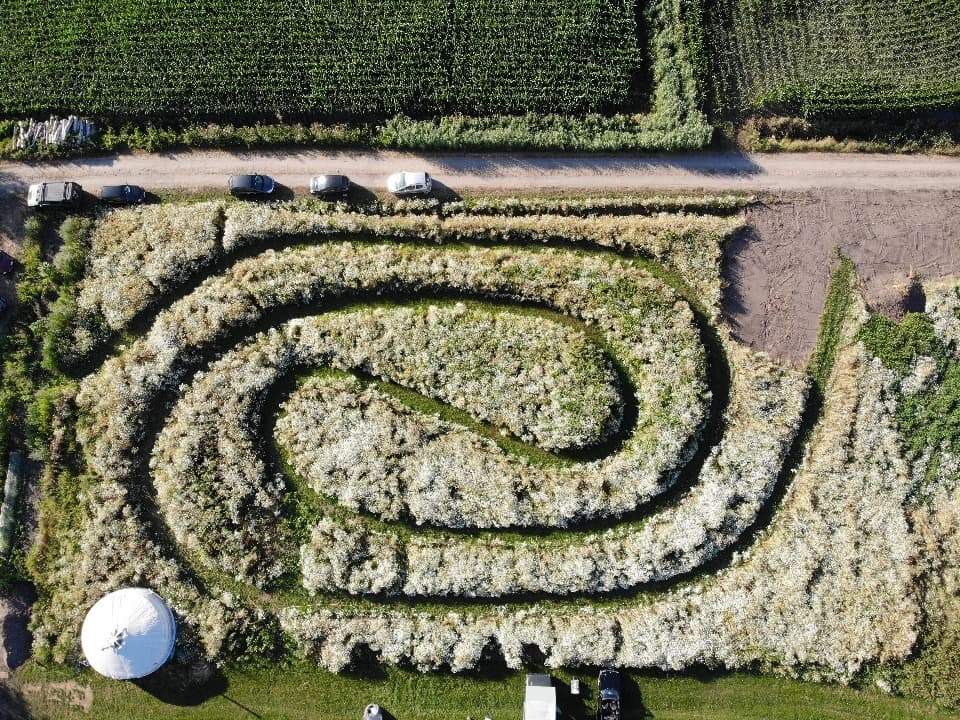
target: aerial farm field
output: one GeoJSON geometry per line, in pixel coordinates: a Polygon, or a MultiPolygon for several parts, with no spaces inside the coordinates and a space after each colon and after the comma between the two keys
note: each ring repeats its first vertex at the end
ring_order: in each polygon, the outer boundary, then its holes
{"type": "Polygon", "coordinates": [[[766,136],[853,132],[862,140],[878,136],[870,147],[949,150],[960,143],[954,123],[960,98],[960,33],[956,0],[717,0],[650,0],[544,0],[404,3],[367,0],[330,7],[323,3],[150,2],[70,0],[54,4],[26,0],[0,5],[0,129],[6,135],[13,120],[73,113],[93,118],[106,131],[97,142],[106,150],[265,144],[352,145],[416,149],[690,150],[707,146],[715,136],[712,125],[739,124],[752,115],[763,125],[771,112],[796,120],[761,132],[766,136]]]}
{"type": "MultiPolygon", "coordinates": [[[[394,719],[521,718],[525,673],[550,673],[564,720],[598,717],[597,671],[623,670],[623,718],[958,718],[960,702],[960,162],[943,157],[751,155],[749,149],[832,148],[960,153],[960,0],[458,0],[326,2],[26,0],[0,3],[0,244],[0,320],[0,458],[10,463],[0,511],[0,718],[357,718],[375,701],[394,719]],[[96,602],[121,588],[153,589],[172,629],[159,663],[129,682],[99,676],[81,629],[96,602]],[[15,146],[24,119],[77,113],[100,129],[88,144],[15,146]],[[88,192],[74,207],[27,208],[27,186],[41,179],[78,181],[88,192]],[[382,194],[383,175],[418,168],[434,175],[432,197],[406,200],[382,194]],[[253,172],[277,176],[271,197],[245,202],[226,195],[225,176],[253,172]],[[337,203],[302,195],[313,174],[349,173],[353,188],[337,203]],[[144,184],[144,204],[115,210],[93,197],[97,184],[144,184]]],[[[123,649],[127,630],[115,627],[100,652],[123,649]]]]}
{"type": "MultiPolygon", "coordinates": [[[[399,717],[435,712],[517,713],[521,668],[552,667],[562,679],[607,664],[642,671],[630,716],[679,717],[712,706],[732,717],[815,717],[822,707],[883,708],[888,717],[940,717],[957,699],[956,511],[958,284],[928,284],[926,310],[897,322],[867,312],[853,262],[837,263],[814,353],[805,372],[737,342],[723,313],[723,255],[744,229],[746,195],[571,198],[473,197],[457,202],[397,201],[352,208],[314,201],[253,205],[211,198],[69,217],[50,215],[28,219],[19,292],[24,313],[9,339],[3,398],[15,421],[3,433],[42,462],[37,536],[28,557],[16,556],[8,574],[29,573],[40,594],[33,611],[33,657],[15,685],[39,718],[92,709],[98,717],[122,717],[149,692],[157,718],[214,694],[197,717],[230,717],[237,703],[267,717],[300,717],[305,699],[328,717],[352,717],[367,700],[381,700],[399,717]],[[174,661],[142,689],[77,675],[79,627],[90,604],[113,588],[151,586],[174,607],[181,630],[174,661]],[[773,675],[864,688],[861,692],[772,680],[773,675]]],[[[589,698],[564,708],[575,718],[590,712],[589,698]]]]}
{"type": "Polygon", "coordinates": [[[894,2],[875,0],[725,0],[703,4],[709,19],[706,40],[714,74],[716,102],[729,109],[754,110],[774,109],[799,114],[843,114],[882,111],[917,110],[955,106],[960,102],[960,8],[954,0],[910,0],[894,2]]]}

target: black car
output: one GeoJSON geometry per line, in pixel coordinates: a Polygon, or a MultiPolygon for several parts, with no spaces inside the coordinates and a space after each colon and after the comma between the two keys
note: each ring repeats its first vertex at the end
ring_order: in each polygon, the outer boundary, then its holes
{"type": "Polygon", "coordinates": [[[100,200],[105,203],[113,205],[124,205],[139,204],[144,202],[146,198],[146,192],[143,187],[132,185],[113,185],[111,186],[102,186],[100,193],[100,200]]]}
{"type": "Polygon", "coordinates": [[[5,252],[0,251],[0,275],[5,275],[10,273],[15,268],[15,262],[14,258],[5,252]]]}
{"type": "Polygon", "coordinates": [[[229,178],[229,190],[232,195],[240,197],[265,197],[270,195],[274,192],[275,186],[274,180],[270,176],[255,174],[247,175],[234,175],[229,178]]]}
{"type": "Polygon", "coordinates": [[[620,673],[614,669],[605,669],[600,672],[598,680],[599,698],[597,719],[602,720],[621,720],[621,706],[620,702],[621,684],[620,673]]]}
{"type": "Polygon", "coordinates": [[[350,187],[350,181],[348,177],[341,175],[321,175],[312,177],[310,183],[310,192],[315,195],[323,197],[336,196],[347,197],[350,187]]]}

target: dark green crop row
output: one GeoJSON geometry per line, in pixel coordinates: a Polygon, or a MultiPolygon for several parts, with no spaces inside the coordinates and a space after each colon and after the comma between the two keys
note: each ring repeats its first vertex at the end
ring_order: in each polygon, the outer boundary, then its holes
{"type": "Polygon", "coordinates": [[[24,0],[0,3],[0,116],[38,115],[51,111],[128,119],[222,118],[288,116],[334,119],[381,118],[402,112],[416,116],[457,112],[469,114],[540,112],[577,113],[621,109],[635,102],[636,79],[642,68],[637,17],[633,0],[356,0],[350,2],[231,0],[24,0]]]}
{"type": "Polygon", "coordinates": [[[715,0],[707,10],[707,38],[713,81],[713,105],[730,113],[764,111],[803,116],[864,114],[879,111],[919,111],[960,106],[960,0],[715,0]]]}

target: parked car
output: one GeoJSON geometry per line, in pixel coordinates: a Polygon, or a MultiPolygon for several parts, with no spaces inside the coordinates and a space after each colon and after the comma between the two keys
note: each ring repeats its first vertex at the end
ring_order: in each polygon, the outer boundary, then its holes
{"type": "Polygon", "coordinates": [[[143,187],[135,185],[111,185],[102,187],[100,193],[100,200],[105,203],[118,206],[143,203],[146,198],[146,192],[143,187]]]}
{"type": "Polygon", "coordinates": [[[65,206],[71,207],[79,204],[83,188],[76,182],[43,182],[30,185],[28,189],[27,206],[32,207],[65,206]]]}
{"type": "Polygon", "coordinates": [[[0,251],[0,275],[7,275],[15,268],[15,262],[14,258],[5,252],[0,251]]]}
{"type": "Polygon", "coordinates": [[[0,298],[0,314],[4,313],[8,308],[8,304],[7,300],[1,297],[0,298]]]}
{"type": "Polygon", "coordinates": [[[322,197],[339,196],[346,197],[349,191],[351,184],[349,178],[343,175],[321,175],[312,177],[310,181],[310,192],[315,195],[322,197]]]}
{"type": "Polygon", "coordinates": [[[387,185],[388,191],[398,196],[411,196],[428,195],[432,189],[432,180],[429,174],[424,172],[400,172],[392,175],[388,178],[387,185]]]}
{"type": "Polygon", "coordinates": [[[605,669],[600,672],[598,680],[599,691],[598,714],[598,720],[620,720],[621,714],[620,694],[621,690],[621,679],[619,671],[612,669],[605,669]]]}
{"type": "Polygon", "coordinates": [[[270,195],[274,192],[275,184],[274,179],[266,175],[254,174],[230,176],[228,185],[230,193],[235,196],[242,197],[265,197],[270,195]]]}

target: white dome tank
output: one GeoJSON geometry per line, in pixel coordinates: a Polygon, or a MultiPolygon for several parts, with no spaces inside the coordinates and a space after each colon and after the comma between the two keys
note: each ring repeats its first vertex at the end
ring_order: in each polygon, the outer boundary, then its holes
{"type": "Polygon", "coordinates": [[[176,624],[172,612],[161,597],[147,588],[126,588],[111,593],[100,599],[89,611],[82,626],[81,637],[82,650],[92,668],[102,675],[114,679],[125,680],[143,677],[155,671],[173,655],[176,637],[176,624]]]}

